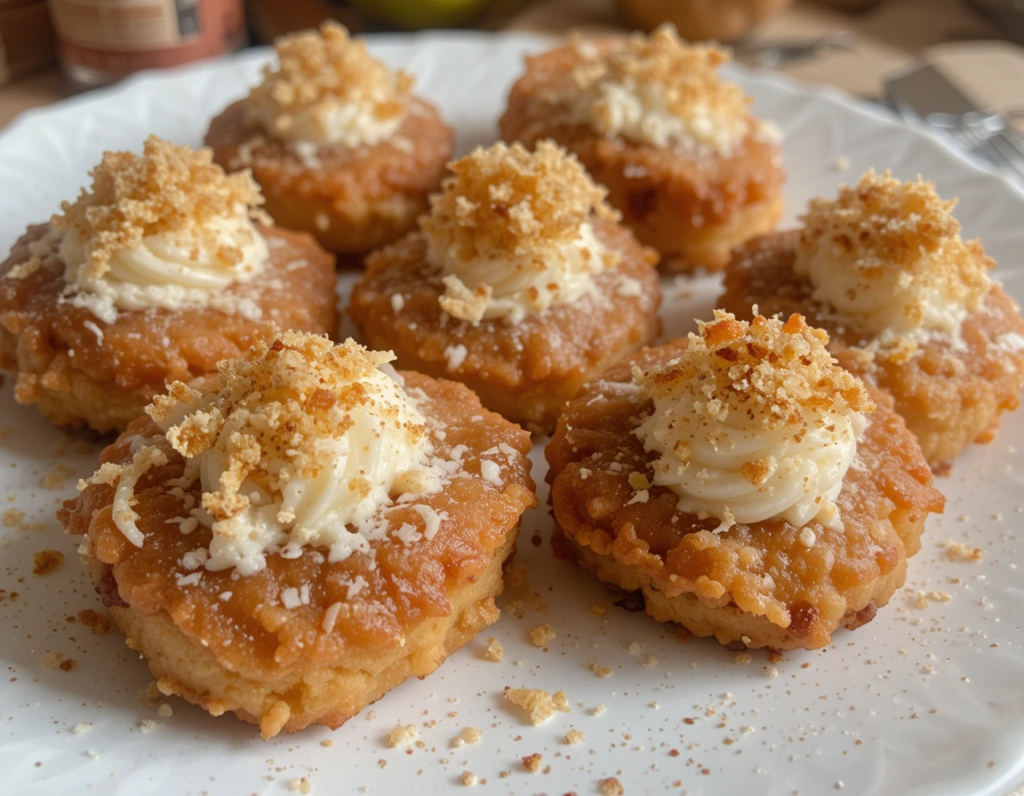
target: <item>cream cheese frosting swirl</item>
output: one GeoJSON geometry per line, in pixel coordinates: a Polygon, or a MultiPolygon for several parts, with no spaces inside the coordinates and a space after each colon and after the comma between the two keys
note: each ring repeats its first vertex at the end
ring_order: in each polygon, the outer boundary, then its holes
{"type": "Polygon", "coordinates": [[[812,298],[831,307],[838,317],[854,324],[882,342],[924,336],[937,332],[956,339],[965,316],[980,309],[991,282],[986,272],[994,265],[978,241],[962,241],[959,224],[951,214],[956,201],[942,202],[930,181],[901,182],[888,173],[867,172],[855,187],[843,186],[835,199],[814,199],[802,219],[803,226],[793,272],[807,277],[813,288],[812,298]]]}
{"type": "Polygon", "coordinates": [[[325,22],[318,31],[307,31],[283,37],[274,42],[279,65],[265,68],[263,82],[251,91],[246,106],[250,120],[257,123],[276,139],[295,144],[312,144],[318,146],[341,145],[348,148],[377,144],[393,137],[408,115],[412,78],[402,71],[393,72],[367,52],[365,42],[352,40],[344,27],[334,22],[325,22]]]}
{"type": "Polygon", "coordinates": [[[394,357],[391,353],[369,351],[350,340],[336,346],[324,337],[288,332],[257,344],[248,358],[220,363],[217,378],[201,391],[177,382],[147,410],[165,434],[170,446],[187,459],[186,473],[200,480],[203,499],[192,515],[214,532],[205,566],[209,571],[233,568],[242,576],[261,570],[269,553],[298,558],[305,546],[325,548],[332,563],[367,550],[378,529],[374,519],[380,509],[392,504],[392,494],[423,494],[438,489],[441,481],[426,462],[432,449],[425,420],[404,390],[399,377],[388,364],[394,357]]]}
{"type": "Polygon", "coordinates": [[[571,72],[571,84],[561,102],[566,102],[572,122],[586,125],[599,134],[663,148],[676,147],[696,152],[707,151],[727,157],[734,153],[750,131],[749,102],[738,84],[721,79],[717,68],[729,60],[729,53],[717,46],[684,44],[671,25],[663,25],[648,36],[634,34],[623,42],[609,46],[578,41],[575,46],[582,60],[571,72]]]}
{"type": "Polygon", "coordinates": [[[576,159],[550,142],[541,142],[532,154],[519,144],[481,148],[449,165],[454,175],[445,181],[442,192],[431,198],[431,211],[421,222],[427,242],[427,261],[440,271],[445,291],[439,302],[448,315],[476,324],[482,320],[499,318],[513,324],[558,305],[573,303],[594,292],[594,277],[617,264],[619,258],[598,239],[591,221],[595,218],[616,219],[616,214],[604,202],[606,191],[596,186],[576,159]]]}
{"type": "Polygon", "coordinates": [[[64,301],[85,308],[107,323],[114,323],[119,310],[140,310],[152,307],[172,309],[213,304],[219,308],[258,316],[259,310],[250,303],[224,297],[224,289],[233,284],[250,281],[265,269],[269,255],[268,246],[253,221],[263,197],[247,172],[229,175],[213,163],[210,151],[175,146],[153,136],[146,141],[142,157],[128,152],[108,152],[92,174],[93,183],[74,203],[66,203],[51,223],[64,233],[59,248],[65,271],[64,301]]]}
{"type": "Polygon", "coordinates": [[[660,454],[653,462],[653,482],[677,493],[679,511],[720,520],[720,528],[779,519],[799,528],[813,521],[832,527],[842,527],[836,502],[845,474],[856,457],[857,438],[867,424],[864,414],[874,409],[860,381],[839,367],[827,351],[828,335],[807,326],[802,317],[794,314],[787,322],[757,316],[750,325],[718,310],[713,322],[700,324],[700,335],[690,335],[686,350],[674,361],[648,371],[634,369],[634,379],[655,408],[635,431],[647,450],[660,454]]]}

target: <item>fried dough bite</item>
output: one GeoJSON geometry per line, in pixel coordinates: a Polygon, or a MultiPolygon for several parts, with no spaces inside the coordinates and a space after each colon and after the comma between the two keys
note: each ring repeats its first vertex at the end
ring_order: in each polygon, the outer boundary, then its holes
{"type": "Polygon", "coordinates": [[[994,437],[1001,412],[1017,408],[1024,375],[1024,326],[1018,306],[987,273],[994,265],[979,240],[962,241],[959,224],[951,214],[955,201],[942,202],[930,181],[903,182],[871,171],[855,186],[841,188],[836,199],[815,199],[802,219],[803,228],[760,238],[738,250],[726,273],[722,307],[746,318],[755,306],[764,314],[799,312],[831,335],[832,349],[844,366],[893,396],[896,408],[918,439],[929,465],[943,471],[970,442],[988,442],[994,437]]]}
{"type": "Polygon", "coordinates": [[[58,425],[87,426],[101,432],[124,429],[170,381],[187,381],[214,371],[217,361],[244,354],[259,330],[268,324],[321,334],[336,329],[334,262],[310,236],[277,228],[259,208],[263,199],[248,173],[226,176],[207,150],[193,150],[150,137],[141,156],[126,152],[108,152],[92,173],[92,185],[46,224],[31,226],[0,267],[0,366],[15,378],[14,397],[22,404],[36,404],[43,415],[58,425]]]}
{"type": "Polygon", "coordinates": [[[368,258],[366,272],[354,288],[349,312],[371,346],[395,350],[399,366],[461,381],[476,391],[484,405],[533,431],[549,434],[562,407],[585,382],[654,339],[658,331],[657,310],[661,300],[655,253],[639,244],[604,201],[604,191],[594,184],[577,161],[550,143],[541,143],[532,154],[519,145],[482,148],[451,165],[454,176],[448,179],[418,231],[368,258]]]}
{"type": "Polygon", "coordinates": [[[466,387],[413,373],[398,374],[388,364],[391,354],[368,351],[350,340],[335,347],[324,337],[290,332],[265,336],[245,358],[221,363],[218,374],[195,388],[176,382],[102,454],[100,468],[58,515],[70,534],[84,536],[83,551],[95,586],[130,645],[144,656],[162,693],[179,695],[217,716],[229,711],[259,727],[264,739],[319,723],[335,728],[409,677],[424,677],[500,615],[493,598],[502,590],[502,565],[514,551],[521,513],[537,503],[528,463],[529,435],[483,407],[466,387]]]}
{"type": "Polygon", "coordinates": [[[409,231],[427,207],[428,195],[439,187],[451,152],[453,134],[432,105],[412,94],[412,77],[401,71],[393,71],[367,53],[365,42],[350,39],[347,30],[336,22],[325,22],[319,30],[288,35],[276,41],[277,67],[265,67],[263,82],[213,120],[204,142],[213,149],[215,161],[230,170],[250,167],[266,198],[266,209],[282,226],[311,233],[327,250],[343,255],[361,255],[394,240],[409,231]]]}
{"type": "Polygon", "coordinates": [[[643,351],[589,385],[568,405],[546,450],[552,506],[560,536],[560,548],[603,581],[642,594],[648,615],[680,624],[692,633],[742,648],[809,649],[828,645],[836,628],[856,628],[870,620],[904,582],[908,557],[917,552],[927,515],[943,511],[943,496],[932,487],[932,473],[888,396],[839,367],[826,349],[827,335],[794,315],[786,322],[757,317],[750,325],[718,310],[713,322],[700,324],[700,334],[643,351]]]}
{"type": "Polygon", "coordinates": [[[731,249],[754,236],[772,230],[782,214],[782,171],[778,128],[752,116],[742,88],[720,76],[717,68],[728,60],[728,53],[714,46],[683,44],[671,26],[662,26],[648,37],[638,34],[615,40],[573,39],[570,43],[526,60],[526,71],[512,89],[500,126],[503,138],[533,147],[540,139],[551,138],[576,154],[595,180],[609,190],[609,202],[622,212],[622,220],[644,244],[654,247],[661,255],[663,268],[670,271],[719,270],[728,262],[731,249]]]}

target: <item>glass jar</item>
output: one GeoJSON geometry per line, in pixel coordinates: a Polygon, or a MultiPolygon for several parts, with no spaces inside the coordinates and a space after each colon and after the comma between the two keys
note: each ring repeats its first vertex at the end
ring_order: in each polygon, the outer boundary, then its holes
{"type": "Polygon", "coordinates": [[[245,30],[242,0],[49,0],[50,12],[58,35],[60,56],[65,75],[80,88],[108,84],[139,70],[169,67],[234,51],[245,43],[245,30]]]}

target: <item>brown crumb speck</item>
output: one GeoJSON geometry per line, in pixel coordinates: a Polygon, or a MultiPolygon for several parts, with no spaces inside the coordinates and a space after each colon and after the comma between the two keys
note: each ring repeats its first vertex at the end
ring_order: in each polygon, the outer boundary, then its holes
{"type": "Polygon", "coordinates": [[[522,758],[522,763],[527,772],[536,773],[541,769],[542,763],[542,755],[538,753],[533,753],[522,758]]]}
{"type": "Polygon", "coordinates": [[[57,550],[49,549],[45,549],[34,554],[34,561],[33,574],[41,576],[48,574],[58,567],[64,560],[64,554],[57,550]]]}

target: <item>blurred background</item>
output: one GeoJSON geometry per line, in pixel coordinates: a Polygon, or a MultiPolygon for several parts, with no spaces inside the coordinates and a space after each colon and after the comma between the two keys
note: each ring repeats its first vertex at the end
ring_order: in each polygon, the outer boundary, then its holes
{"type": "Polygon", "coordinates": [[[0,0],[0,128],[25,109],[53,102],[68,94],[107,84],[141,69],[165,68],[269,42],[278,35],[314,26],[327,17],[340,20],[356,34],[452,27],[558,36],[574,30],[605,33],[635,29],[649,30],[666,21],[674,23],[686,39],[728,41],[741,63],[780,70],[797,78],[827,84],[885,104],[897,112],[944,129],[966,147],[1002,167],[1019,147],[1019,162],[1024,165],[1024,143],[1010,135],[1024,114],[1024,0],[0,0]]]}

